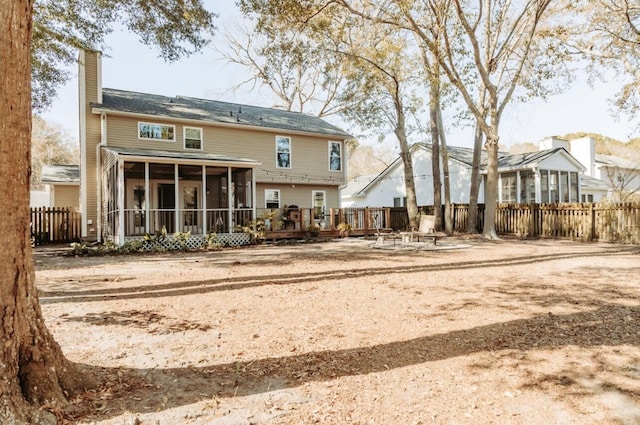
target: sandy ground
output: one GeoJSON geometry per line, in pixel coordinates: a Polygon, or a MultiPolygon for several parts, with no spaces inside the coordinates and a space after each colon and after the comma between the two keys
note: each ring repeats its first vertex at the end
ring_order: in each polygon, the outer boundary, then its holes
{"type": "Polygon", "coordinates": [[[371,241],[350,238],[330,243],[255,247],[198,253],[72,258],[39,249],[35,257],[40,298],[47,324],[68,357],[108,379],[101,389],[84,394],[74,401],[85,412],[73,421],[96,424],[198,424],[217,425],[288,424],[640,424],[640,251],[637,247],[544,240],[491,242],[478,239],[449,238],[439,243],[446,249],[374,249],[371,241]]]}

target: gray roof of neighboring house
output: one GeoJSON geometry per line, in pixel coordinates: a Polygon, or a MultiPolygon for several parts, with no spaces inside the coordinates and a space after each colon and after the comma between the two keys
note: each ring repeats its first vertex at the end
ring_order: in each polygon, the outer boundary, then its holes
{"type": "Polygon", "coordinates": [[[611,188],[607,183],[599,179],[594,178],[586,175],[581,175],[580,180],[582,189],[601,191],[607,192],[611,188]]]}
{"type": "Polygon", "coordinates": [[[129,113],[169,118],[196,120],[218,124],[259,127],[267,129],[296,131],[333,136],[341,138],[353,137],[339,128],[318,117],[302,113],[219,101],[180,96],[172,97],[105,88],[102,92],[102,103],[93,103],[92,106],[98,110],[129,113]]]}
{"type": "MultiPolygon", "coordinates": [[[[498,169],[513,168],[524,168],[539,163],[561,151],[568,153],[564,148],[555,148],[546,150],[514,154],[506,152],[498,152],[498,169]]],[[[473,157],[473,149],[463,147],[447,146],[447,150],[449,157],[466,164],[472,167],[473,157]]],[[[486,151],[483,150],[481,154],[481,167],[484,168],[487,164],[487,158],[486,151]]],[[[431,144],[421,144],[429,149],[431,144]]],[[[578,164],[576,159],[576,166],[578,164]]]]}
{"type": "Polygon", "coordinates": [[[595,157],[596,162],[602,163],[606,166],[633,170],[634,169],[640,169],[640,161],[634,161],[629,159],[623,158],[617,156],[600,154],[596,154],[595,157]]]}
{"type": "Polygon", "coordinates": [[[80,183],[80,171],[78,165],[43,165],[41,173],[41,183],[80,183]]]}
{"type": "Polygon", "coordinates": [[[224,155],[210,154],[199,152],[165,151],[145,149],[141,149],[114,147],[103,147],[102,149],[116,154],[128,156],[141,157],[148,157],[163,158],[178,159],[232,163],[237,163],[245,165],[261,165],[259,161],[247,158],[243,158],[224,155]]]}
{"type": "MultiPolygon", "coordinates": [[[[513,169],[526,168],[537,164],[563,150],[567,155],[572,156],[563,148],[553,148],[555,149],[516,154],[512,154],[505,152],[498,152],[498,170],[513,169]]],[[[447,151],[449,158],[465,164],[471,168],[473,161],[473,149],[471,148],[452,146],[447,146],[447,151]]],[[[388,172],[398,164],[401,160],[400,156],[373,179],[365,184],[360,186],[360,190],[354,190],[351,194],[363,194],[370,187],[374,185],[380,176],[388,172]]],[[[481,153],[481,172],[483,172],[487,164],[487,155],[484,149],[481,153]]],[[[421,147],[431,151],[431,143],[417,143],[411,148],[421,147]]],[[[584,171],[584,168],[578,161],[574,159],[575,164],[584,171]]]]}
{"type": "MultiPolygon", "coordinates": [[[[499,154],[498,163],[499,168],[519,168],[537,164],[554,155],[559,152],[563,151],[567,154],[570,155],[566,149],[560,147],[556,148],[539,151],[516,154],[502,153],[499,154]]],[[[585,169],[578,161],[574,159],[574,161],[581,169],[585,169]]]]}

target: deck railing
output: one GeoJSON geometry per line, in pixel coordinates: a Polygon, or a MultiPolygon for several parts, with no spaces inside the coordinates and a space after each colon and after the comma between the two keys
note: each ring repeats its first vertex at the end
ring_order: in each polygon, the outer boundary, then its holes
{"type": "MultiPolygon", "coordinates": [[[[136,236],[141,236],[147,233],[153,234],[163,229],[170,234],[177,232],[189,232],[194,235],[208,233],[227,233],[229,229],[229,209],[223,209],[181,209],[177,210],[178,221],[176,225],[176,209],[149,209],[149,231],[146,230],[146,212],[142,210],[124,210],[125,228],[125,237],[136,236]],[[203,219],[203,213],[206,218],[206,232],[203,219]]],[[[252,208],[247,208],[233,210],[231,228],[248,225],[252,217],[252,208]]]]}
{"type": "MultiPolygon", "coordinates": [[[[563,238],[587,241],[605,241],[640,244],[640,203],[604,204],[587,204],[498,204],[496,214],[496,231],[500,234],[528,237],[563,238]]],[[[317,224],[327,236],[336,235],[339,223],[350,223],[354,235],[372,234],[380,230],[408,230],[407,208],[336,208],[323,212],[310,208],[293,209],[256,209],[257,217],[263,220],[274,237],[303,237],[311,224],[317,224]]],[[[70,208],[31,208],[31,233],[35,244],[75,241],[81,238],[81,214],[70,208]]],[[[229,216],[227,208],[206,210],[180,210],[180,231],[203,232],[203,214],[207,221],[207,232],[226,233],[229,216]]],[[[164,225],[168,233],[175,232],[175,210],[149,209],[149,229],[161,229],[164,225]]],[[[145,233],[146,219],[144,211],[126,210],[125,215],[125,227],[127,236],[139,236],[145,233]]],[[[451,209],[454,231],[465,232],[467,228],[468,204],[454,204],[451,209]]],[[[247,225],[252,221],[252,209],[242,209],[233,211],[231,227],[247,225]]],[[[477,229],[482,230],[484,206],[479,205],[477,229]]],[[[433,214],[433,206],[423,206],[418,208],[424,214],[433,214]]],[[[118,212],[109,212],[114,216],[118,212]]]]}
{"type": "Polygon", "coordinates": [[[373,233],[378,230],[391,229],[391,219],[389,208],[331,208],[322,212],[312,208],[257,209],[257,216],[259,220],[264,221],[267,230],[271,232],[297,232],[304,234],[311,225],[320,226],[320,231],[335,232],[341,223],[348,223],[355,234],[373,233]]]}

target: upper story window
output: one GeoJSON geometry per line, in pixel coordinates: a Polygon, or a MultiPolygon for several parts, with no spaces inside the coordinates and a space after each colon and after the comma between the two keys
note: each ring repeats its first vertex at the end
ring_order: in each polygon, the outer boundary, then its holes
{"type": "Polygon", "coordinates": [[[184,149],[202,150],[202,129],[200,128],[188,127],[184,127],[184,149]]]}
{"type": "Polygon", "coordinates": [[[159,124],[143,122],[138,122],[138,138],[141,139],[151,140],[170,141],[175,141],[175,125],[159,124]]]}
{"type": "Polygon", "coordinates": [[[281,136],[276,136],[276,164],[277,168],[291,168],[291,140],[289,137],[281,136]]]}
{"type": "Polygon", "coordinates": [[[342,144],[339,142],[331,142],[330,140],[329,145],[329,171],[342,171],[342,144]]]}

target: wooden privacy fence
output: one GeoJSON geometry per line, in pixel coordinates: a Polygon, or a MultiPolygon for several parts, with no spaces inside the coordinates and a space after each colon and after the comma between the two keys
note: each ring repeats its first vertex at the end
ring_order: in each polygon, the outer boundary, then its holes
{"type": "MultiPolygon", "coordinates": [[[[640,203],[581,203],[575,204],[564,203],[560,204],[497,204],[495,223],[497,233],[528,237],[564,238],[587,241],[604,241],[640,244],[640,203]]],[[[451,210],[454,231],[464,232],[467,230],[468,211],[468,204],[455,204],[451,210]]],[[[478,208],[478,222],[475,227],[481,232],[483,224],[484,207],[481,203],[478,208]]],[[[433,214],[433,206],[425,206],[418,209],[426,214],[433,214]]],[[[398,215],[401,213],[395,210],[394,214],[398,215]]],[[[397,218],[393,224],[400,223],[397,218]]]]}
{"type": "Polygon", "coordinates": [[[496,232],[504,234],[514,234],[519,236],[560,238],[564,238],[587,241],[602,241],[632,243],[640,243],[640,203],[627,203],[615,204],[604,203],[600,204],[500,204],[496,212],[496,232]]]}
{"type": "Polygon", "coordinates": [[[39,245],[49,243],[65,243],[81,239],[81,214],[71,208],[51,207],[42,207],[40,208],[31,208],[30,212],[31,230],[31,234],[34,244],[39,245]]]}

